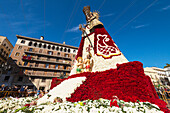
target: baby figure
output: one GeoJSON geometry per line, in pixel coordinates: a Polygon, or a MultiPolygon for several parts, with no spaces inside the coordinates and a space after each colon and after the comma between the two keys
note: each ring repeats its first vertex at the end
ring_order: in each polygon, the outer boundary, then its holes
{"type": "Polygon", "coordinates": [[[79,73],[83,72],[83,61],[82,57],[78,57],[77,59],[78,63],[77,64],[77,68],[76,72],[79,73]]]}

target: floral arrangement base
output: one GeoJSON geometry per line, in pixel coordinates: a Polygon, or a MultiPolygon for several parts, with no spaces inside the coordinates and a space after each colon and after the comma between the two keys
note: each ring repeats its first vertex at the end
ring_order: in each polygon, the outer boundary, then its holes
{"type": "MultiPolygon", "coordinates": [[[[142,102],[146,102],[147,101],[154,104],[158,105],[161,110],[168,113],[169,111],[166,106],[167,105],[164,101],[160,100],[151,81],[149,77],[144,74],[143,65],[141,62],[135,61],[134,62],[130,62],[121,64],[117,64],[117,69],[112,69],[100,72],[86,72],[69,76],[67,79],[69,79],[79,77],[86,77],[86,80],[72,93],[70,98],[69,96],[66,101],[74,102],[86,100],[90,99],[92,100],[96,100],[100,98],[108,99],[112,99],[113,96],[117,96],[118,98],[127,102],[132,101],[130,102],[135,102],[138,100],[142,102]]],[[[51,88],[55,87],[55,84],[57,80],[53,79],[51,88]]],[[[66,79],[64,79],[57,83],[56,85],[59,84],[66,79]]]]}
{"type": "Polygon", "coordinates": [[[113,105],[110,100],[105,99],[91,100],[87,100],[75,102],[73,103],[68,101],[61,103],[58,102],[56,103],[47,102],[40,105],[30,106],[30,102],[36,99],[34,98],[26,97],[28,98],[5,98],[4,100],[0,100],[0,113],[42,113],[163,113],[157,105],[149,103],[150,102],[139,102],[135,103],[129,102],[125,102],[122,100],[117,100],[116,102],[117,106],[113,105]]]}

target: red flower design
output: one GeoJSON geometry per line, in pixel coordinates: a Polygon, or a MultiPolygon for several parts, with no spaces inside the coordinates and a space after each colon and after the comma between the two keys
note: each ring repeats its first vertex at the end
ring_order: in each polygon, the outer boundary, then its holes
{"type": "Polygon", "coordinates": [[[114,100],[113,102],[113,98],[110,102],[110,107],[114,106],[119,107],[118,103],[117,105],[117,100],[114,100]]]}
{"type": "MultiPolygon", "coordinates": [[[[167,105],[164,101],[160,100],[149,77],[144,74],[143,65],[143,64],[137,61],[133,61],[135,62],[130,62],[122,64],[117,64],[117,69],[112,69],[100,72],[86,72],[78,74],[73,75],[63,80],[67,80],[71,78],[81,77],[85,76],[87,78],[75,91],[71,96],[70,98],[67,98],[67,101],[74,102],[90,99],[95,100],[101,98],[108,99],[112,99],[113,96],[117,96],[120,100],[123,100],[127,102],[132,101],[130,102],[135,102],[138,100],[144,102],[148,101],[159,106],[161,110],[167,113],[170,111],[166,108],[166,104],[167,105]]],[[[53,88],[54,86],[54,84],[53,83],[53,88]]],[[[54,80],[52,82],[54,83],[54,80]]],[[[113,103],[116,104],[116,103],[117,102],[113,103]]],[[[63,81],[62,79],[61,82],[63,81]]]]}
{"type": "Polygon", "coordinates": [[[29,107],[30,105],[31,104],[26,104],[23,106],[29,107]]]}

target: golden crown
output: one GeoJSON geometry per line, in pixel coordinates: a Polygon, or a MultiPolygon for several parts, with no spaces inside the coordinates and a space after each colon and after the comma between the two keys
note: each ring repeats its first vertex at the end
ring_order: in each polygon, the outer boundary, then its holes
{"type": "Polygon", "coordinates": [[[85,15],[90,13],[90,6],[84,6],[83,11],[83,12],[85,15]]]}

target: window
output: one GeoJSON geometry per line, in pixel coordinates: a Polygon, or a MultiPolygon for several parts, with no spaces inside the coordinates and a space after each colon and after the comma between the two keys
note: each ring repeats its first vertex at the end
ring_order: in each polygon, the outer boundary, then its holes
{"type": "Polygon", "coordinates": [[[52,46],[48,45],[48,49],[51,49],[51,47],[52,46]]]}
{"type": "Polygon", "coordinates": [[[64,66],[64,69],[68,68],[66,67],[68,66],[64,66]]]}
{"type": "Polygon", "coordinates": [[[36,41],[34,44],[35,48],[37,45],[36,41]]]}
{"type": "Polygon", "coordinates": [[[29,41],[28,46],[32,46],[32,42],[30,42],[29,41]]]}
{"type": "Polygon", "coordinates": [[[61,47],[60,50],[61,51],[64,49],[61,47]]]}
{"type": "Polygon", "coordinates": [[[10,52],[10,49],[9,50],[10,52]]]}
{"type": "Polygon", "coordinates": [[[46,48],[46,44],[45,45],[44,43],[43,48],[46,48]]]}
{"type": "Polygon", "coordinates": [[[24,62],[24,66],[27,66],[28,64],[28,62],[24,62]]]}
{"type": "Polygon", "coordinates": [[[46,82],[46,78],[42,78],[42,82],[46,82]]]}
{"type": "Polygon", "coordinates": [[[33,51],[33,48],[29,48],[29,51],[33,51]]]}
{"type": "Polygon", "coordinates": [[[67,49],[65,47],[64,52],[67,52],[67,49]]]}
{"type": "Polygon", "coordinates": [[[31,57],[30,53],[29,55],[28,53],[27,57],[31,57]]]}
{"type": "Polygon", "coordinates": [[[47,58],[47,61],[50,61],[50,58],[47,58]]]}
{"type": "Polygon", "coordinates": [[[18,81],[22,81],[23,79],[23,77],[19,77],[18,80],[18,81]]]}
{"type": "Polygon", "coordinates": [[[59,49],[59,47],[56,47],[57,52],[59,49]]]}
{"type": "Polygon", "coordinates": [[[19,56],[21,54],[18,52],[16,52],[15,56],[19,56]]]}
{"type": "Polygon", "coordinates": [[[48,45],[48,49],[52,48],[50,47],[52,46],[48,45]]]}
{"type": "Polygon", "coordinates": [[[65,57],[69,57],[69,55],[67,54],[65,54],[65,57]]]}
{"type": "Polygon", "coordinates": [[[37,60],[40,60],[40,58],[41,57],[37,56],[37,60]]]}
{"type": "Polygon", "coordinates": [[[19,46],[18,49],[22,49],[22,46],[19,46]]]}
{"type": "Polygon", "coordinates": [[[68,49],[68,53],[70,53],[70,49],[68,49]]]}
{"type": "Polygon", "coordinates": [[[63,72],[63,75],[66,76],[66,72],[63,72]]]}
{"type": "Polygon", "coordinates": [[[73,55],[73,58],[75,58],[75,55],[73,55]]]}
{"type": "Polygon", "coordinates": [[[56,62],[60,61],[58,60],[60,59],[56,58],[56,62]]]}
{"type": "Polygon", "coordinates": [[[6,46],[6,44],[3,45],[6,46]]]}
{"type": "Polygon", "coordinates": [[[42,53],[43,50],[41,49],[40,48],[39,53],[42,53]]]}
{"type": "Polygon", "coordinates": [[[9,80],[10,76],[5,76],[4,81],[8,82],[7,81],[9,80]]]}
{"type": "Polygon", "coordinates": [[[48,68],[49,68],[49,64],[45,64],[45,67],[48,68]]]}
{"type": "Polygon", "coordinates": [[[55,46],[53,46],[52,48],[54,51],[55,47],[55,46]]]}
{"type": "Polygon", "coordinates": [[[35,67],[38,67],[39,65],[40,64],[36,62],[35,67]]]}
{"type": "Polygon", "coordinates": [[[55,68],[56,69],[58,69],[58,65],[56,63],[55,68]]]}
{"type": "Polygon", "coordinates": [[[41,42],[39,45],[40,49],[42,46],[41,42]]]}
{"type": "Polygon", "coordinates": [[[73,53],[77,52],[75,51],[77,50],[73,50],[73,53]]]}
{"type": "Polygon", "coordinates": [[[21,43],[25,44],[25,40],[21,40],[21,43]]]}
{"type": "Polygon", "coordinates": [[[53,55],[53,52],[52,51],[48,51],[49,56],[50,55],[53,55]]]}
{"type": "Polygon", "coordinates": [[[57,55],[60,56],[60,52],[58,52],[57,55]]]}

